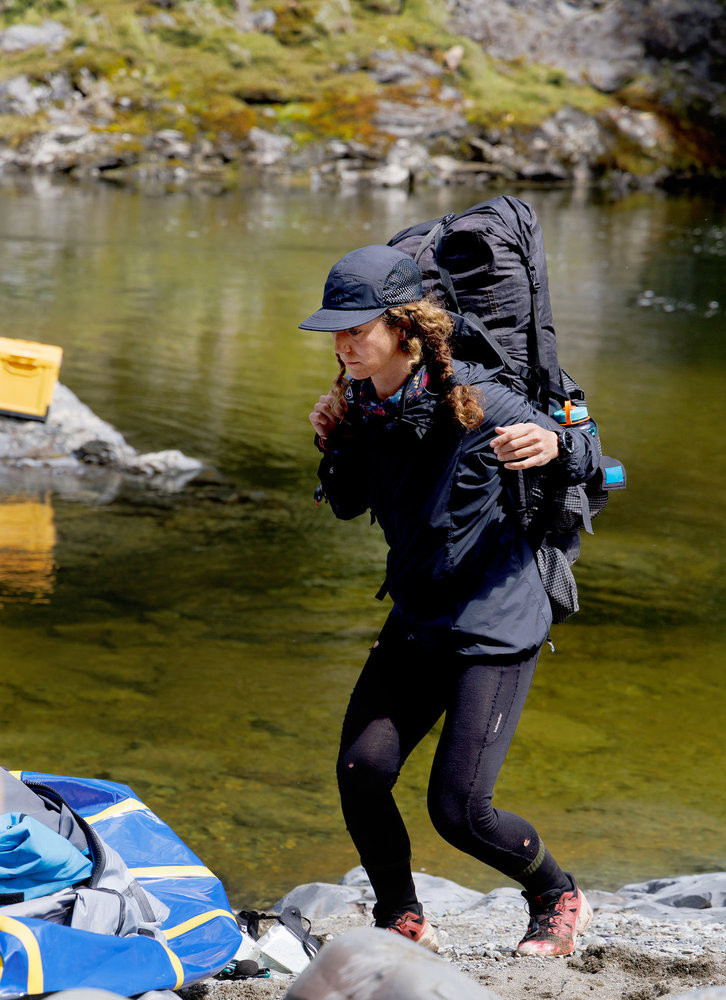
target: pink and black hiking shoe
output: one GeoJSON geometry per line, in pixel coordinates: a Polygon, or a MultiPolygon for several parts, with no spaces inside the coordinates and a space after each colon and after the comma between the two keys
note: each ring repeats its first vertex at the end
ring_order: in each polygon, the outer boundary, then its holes
{"type": "Polygon", "coordinates": [[[397,933],[408,939],[420,944],[431,951],[438,952],[439,944],[435,931],[424,916],[421,904],[415,904],[415,908],[401,913],[395,913],[390,916],[378,916],[376,907],[374,907],[373,913],[375,920],[375,926],[397,933]]]}
{"type": "Polygon", "coordinates": [[[568,956],[574,952],[578,934],[583,933],[589,925],[592,918],[592,910],[586,898],[576,885],[571,875],[566,873],[571,883],[572,889],[564,892],[556,890],[532,897],[522,892],[529,905],[530,919],[526,933],[514,953],[519,956],[538,956],[547,957],[568,956]]]}

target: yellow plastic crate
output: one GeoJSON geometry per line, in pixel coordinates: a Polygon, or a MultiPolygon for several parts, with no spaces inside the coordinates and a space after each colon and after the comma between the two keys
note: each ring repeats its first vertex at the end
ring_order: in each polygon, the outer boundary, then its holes
{"type": "Polygon", "coordinates": [[[0,337],[0,414],[27,419],[45,421],[61,365],[63,352],[61,347],[52,345],[0,337]]]}

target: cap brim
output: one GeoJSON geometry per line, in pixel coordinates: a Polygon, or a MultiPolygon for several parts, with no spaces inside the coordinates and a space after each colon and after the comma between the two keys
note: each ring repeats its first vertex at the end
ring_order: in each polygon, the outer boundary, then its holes
{"type": "Polygon", "coordinates": [[[335,332],[362,325],[375,319],[382,315],[389,307],[379,307],[365,310],[336,310],[321,308],[300,324],[298,328],[305,330],[311,330],[325,332],[335,332]]]}

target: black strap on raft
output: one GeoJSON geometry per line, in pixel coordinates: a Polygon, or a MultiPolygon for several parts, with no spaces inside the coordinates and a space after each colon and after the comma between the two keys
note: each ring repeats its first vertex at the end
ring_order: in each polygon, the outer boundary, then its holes
{"type": "Polygon", "coordinates": [[[530,367],[515,361],[502,345],[495,339],[476,315],[471,312],[461,313],[453,281],[449,271],[441,261],[439,253],[445,230],[457,217],[454,212],[443,217],[422,240],[414,257],[416,264],[428,247],[432,248],[434,258],[445,292],[445,304],[449,311],[461,316],[476,329],[507,370],[524,381],[528,388],[530,398],[544,412],[548,412],[550,397],[565,402],[569,397],[563,387],[551,379],[547,361],[540,315],[539,300],[540,284],[534,262],[519,246],[514,247],[522,258],[528,277],[530,286],[532,322],[529,354],[533,362],[530,367]]]}

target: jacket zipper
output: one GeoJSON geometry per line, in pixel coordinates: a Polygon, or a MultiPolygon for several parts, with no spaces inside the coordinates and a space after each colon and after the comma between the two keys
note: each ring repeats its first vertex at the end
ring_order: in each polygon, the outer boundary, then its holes
{"type": "Polygon", "coordinates": [[[50,786],[41,782],[30,779],[23,782],[27,787],[41,791],[54,801],[67,807],[85,835],[88,843],[90,857],[92,862],[92,872],[84,882],[90,887],[94,887],[100,878],[103,869],[105,865],[105,853],[102,843],[94,829],[80,816],[72,808],[60,794],[50,786]]]}

